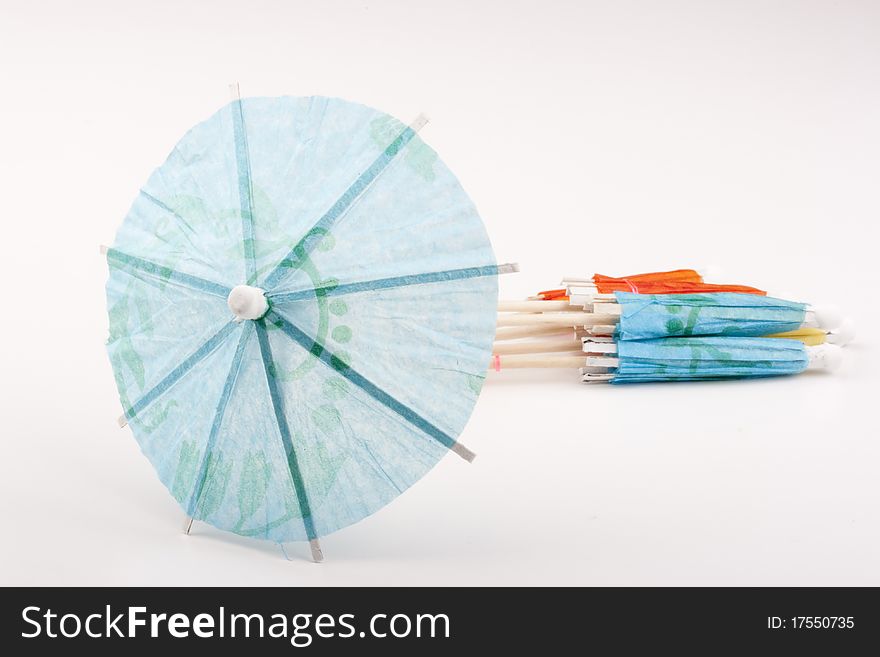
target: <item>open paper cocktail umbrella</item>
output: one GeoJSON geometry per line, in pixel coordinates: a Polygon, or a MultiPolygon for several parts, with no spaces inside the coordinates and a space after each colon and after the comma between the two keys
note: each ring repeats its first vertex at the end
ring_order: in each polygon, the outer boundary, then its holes
{"type": "Polygon", "coordinates": [[[108,349],[127,422],[144,452],[188,516],[238,534],[280,542],[309,540],[316,560],[322,558],[317,538],[360,520],[386,504],[421,477],[449,450],[469,460],[474,455],[457,441],[479,393],[491,351],[496,319],[497,274],[514,266],[497,266],[482,221],[454,176],[416,133],[425,121],[406,126],[382,112],[336,99],[285,97],[236,100],[188,132],[141,190],[107,254],[110,271],[107,292],[110,320],[108,349]]]}

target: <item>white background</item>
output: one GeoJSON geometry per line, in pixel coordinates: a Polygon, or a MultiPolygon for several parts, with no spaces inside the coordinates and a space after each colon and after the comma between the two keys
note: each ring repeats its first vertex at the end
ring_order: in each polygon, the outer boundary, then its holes
{"type": "Polygon", "coordinates": [[[182,584],[327,585],[333,584],[880,585],[880,445],[877,434],[878,149],[880,142],[880,3],[851,1],[672,2],[272,1],[2,2],[0,13],[0,174],[2,234],[2,455],[0,459],[0,584],[182,584]],[[138,189],[186,129],[226,103],[228,82],[240,81],[243,95],[332,95],[360,101],[408,120],[423,110],[433,119],[422,134],[460,178],[480,209],[501,262],[519,261],[523,271],[502,281],[504,297],[518,297],[554,285],[563,273],[618,274],[712,264],[724,273],[717,281],[755,284],[780,296],[817,303],[837,303],[858,320],[861,332],[839,373],[757,381],[586,388],[569,372],[492,374],[461,440],[480,454],[472,466],[450,456],[401,498],[363,522],[322,539],[327,562],[312,564],[303,545],[291,548],[288,562],[273,545],[241,539],[197,523],[193,536],[181,535],[182,515],[129,434],[114,425],[120,409],[106,353],[105,265],[96,247],[110,242],[138,189]]]}

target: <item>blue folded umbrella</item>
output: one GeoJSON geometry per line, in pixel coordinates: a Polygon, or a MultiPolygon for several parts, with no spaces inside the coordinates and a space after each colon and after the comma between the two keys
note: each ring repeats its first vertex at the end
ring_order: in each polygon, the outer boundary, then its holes
{"type": "Polygon", "coordinates": [[[473,454],[457,442],[482,386],[495,332],[498,267],[478,212],[450,171],[410,127],[377,110],[336,99],[285,97],[237,100],[189,131],[141,189],[107,254],[110,270],[107,292],[110,321],[108,348],[127,424],[164,483],[189,516],[241,535],[276,541],[309,540],[318,559],[318,538],[364,518],[386,504],[419,479],[450,450],[470,460],[473,454]]]}
{"type": "Polygon", "coordinates": [[[650,295],[616,292],[615,296],[622,310],[616,336],[623,341],[679,336],[762,336],[798,329],[805,320],[806,304],[752,294],[722,293],[650,295]]]}
{"type": "Polygon", "coordinates": [[[765,377],[800,373],[808,367],[809,359],[805,345],[801,341],[779,338],[718,337],[688,337],[617,342],[617,356],[619,363],[609,382],[615,384],[643,382],[712,380],[730,378],[765,377]]]}

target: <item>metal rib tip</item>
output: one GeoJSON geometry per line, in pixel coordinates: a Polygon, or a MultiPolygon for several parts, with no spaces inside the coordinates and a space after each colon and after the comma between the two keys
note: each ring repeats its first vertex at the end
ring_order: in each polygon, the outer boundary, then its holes
{"type": "Polygon", "coordinates": [[[426,114],[420,113],[411,123],[409,127],[415,132],[417,132],[422,128],[428,123],[430,119],[426,114]]]}
{"type": "Polygon", "coordinates": [[[476,454],[470,450],[460,443],[456,442],[450,448],[450,450],[458,455],[468,462],[472,462],[476,458],[476,454]]]}
{"type": "Polygon", "coordinates": [[[324,556],[318,540],[319,539],[311,539],[309,542],[312,558],[315,563],[319,563],[324,560],[324,556]]]}

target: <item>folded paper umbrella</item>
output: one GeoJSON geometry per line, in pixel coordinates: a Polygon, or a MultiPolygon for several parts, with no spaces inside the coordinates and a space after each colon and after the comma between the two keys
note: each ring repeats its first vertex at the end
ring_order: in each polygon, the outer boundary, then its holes
{"type": "MultiPolygon", "coordinates": [[[[710,292],[728,292],[765,295],[765,291],[750,286],[735,284],[716,284],[704,282],[701,276],[693,270],[674,270],[676,271],[634,275],[623,277],[613,277],[596,274],[591,278],[597,293],[609,293],[623,291],[645,294],[693,293],[710,292]]],[[[573,281],[571,285],[578,285],[573,281]]]]}
{"type": "Polygon", "coordinates": [[[817,328],[803,327],[796,330],[767,335],[766,337],[778,337],[798,340],[809,346],[815,346],[827,343],[842,346],[849,344],[855,338],[855,322],[850,318],[844,318],[838,325],[832,328],[817,328]]]}
{"type": "Polygon", "coordinates": [[[802,341],[776,338],[720,337],[679,338],[591,343],[589,339],[584,341],[584,351],[593,353],[585,358],[582,373],[584,382],[605,382],[615,384],[646,382],[714,380],[732,378],[752,378],[796,374],[809,369],[834,369],[840,364],[840,348],[833,345],[806,346],[802,341]]]}
{"type": "Polygon", "coordinates": [[[449,450],[471,461],[474,455],[457,441],[481,388],[495,330],[498,273],[516,268],[497,265],[481,220],[456,178],[416,134],[424,120],[406,126],[376,110],[332,98],[239,98],[187,133],[142,189],[106,255],[111,270],[107,289],[110,323],[108,348],[127,423],[160,478],[190,517],[238,534],[276,542],[310,540],[314,559],[322,558],[317,538],[356,522],[382,507],[426,473],[449,450]]]}
{"type": "Polygon", "coordinates": [[[730,378],[750,378],[794,374],[810,369],[835,370],[841,362],[841,347],[833,344],[808,344],[803,340],[782,338],[684,337],[626,341],[610,337],[587,336],[579,339],[580,343],[576,347],[570,339],[552,339],[533,340],[526,343],[496,343],[496,351],[489,366],[493,370],[547,368],[580,369],[584,382],[632,383],[646,381],[710,380],[730,378]]]}
{"type": "Polygon", "coordinates": [[[606,292],[630,289],[635,286],[646,284],[683,282],[690,283],[703,283],[703,276],[695,270],[689,269],[678,269],[669,271],[637,274],[615,277],[595,273],[590,279],[598,288],[600,292],[606,292]]]}
{"type": "Polygon", "coordinates": [[[617,335],[623,340],[628,340],[683,336],[725,336],[754,337],[806,328],[822,328],[839,321],[836,312],[819,308],[811,308],[807,304],[751,294],[726,293],[651,295],[616,292],[614,304],[593,304],[594,313],[620,314],[617,335]]]}
{"type": "Polygon", "coordinates": [[[591,302],[595,296],[621,291],[626,291],[644,294],[668,294],[728,292],[765,295],[765,291],[750,286],[735,284],[718,284],[706,283],[698,272],[689,268],[669,271],[639,274],[617,277],[606,276],[598,273],[589,278],[570,276],[565,277],[562,282],[564,288],[541,291],[535,298],[545,300],[570,300],[573,305],[583,305],[591,302]]]}
{"type": "Polygon", "coordinates": [[[562,301],[500,302],[498,324],[503,330],[512,327],[527,327],[539,334],[560,327],[581,327],[594,334],[614,334],[624,341],[681,336],[706,336],[719,335],[747,337],[794,331],[805,328],[835,328],[841,321],[836,310],[810,306],[806,304],[752,294],[726,293],[645,295],[625,292],[617,292],[596,299],[581,312],[562,301]],[[530,313],[527,305],[536,307],[530,313]],[[538,312],[544,306],[546,311],[538,312]]]}

